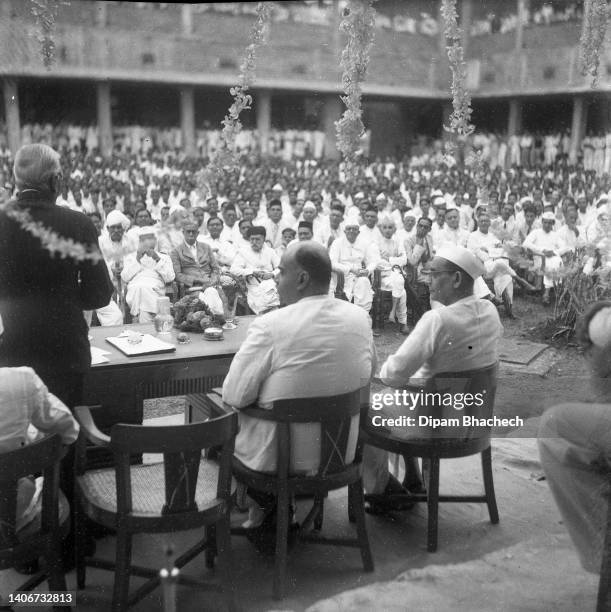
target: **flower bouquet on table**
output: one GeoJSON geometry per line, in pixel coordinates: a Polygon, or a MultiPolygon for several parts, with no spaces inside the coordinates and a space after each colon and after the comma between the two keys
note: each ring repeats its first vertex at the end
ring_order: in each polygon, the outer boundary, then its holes
{"type": "Polygon", "coordinates": [[[203,333],[204,330],[210,327],[220,327],[225,324],[225,316],[221,314],[216,314],[199,298],[199,294],[184,296],[173,305],[172,310],[175,327],[182,331],[186,331],[203,333]]]}

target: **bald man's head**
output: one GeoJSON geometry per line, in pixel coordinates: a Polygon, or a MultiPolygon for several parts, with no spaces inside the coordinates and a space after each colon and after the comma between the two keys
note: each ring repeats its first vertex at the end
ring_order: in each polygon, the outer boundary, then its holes
{"type": "Polygon", "coordinates": [[[290,305],[305,297],[316,295],[324,295],[328,293],[331,276],[331,261],[325,248],[320,244],[314,241],[306,241],[290,245],[283,254],[279,268],[280,272],[278,278],[278,289],[282,305],[290,305]]]}

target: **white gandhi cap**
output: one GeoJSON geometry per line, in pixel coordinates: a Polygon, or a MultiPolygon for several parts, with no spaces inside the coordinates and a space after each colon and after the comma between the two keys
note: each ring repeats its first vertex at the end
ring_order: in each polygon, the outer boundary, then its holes
{"type": "Polygon", "coordinates": [[[448,246],[440,248],[437,252],[436,256],[447,260],[461,268],[463,270],[474,280],[484,273],[484,267],[480,260],[469,250],[460,246],[448,246]]]}

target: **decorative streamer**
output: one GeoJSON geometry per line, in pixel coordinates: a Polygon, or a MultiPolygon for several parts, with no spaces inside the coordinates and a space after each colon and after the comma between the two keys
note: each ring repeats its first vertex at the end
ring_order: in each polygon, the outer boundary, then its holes
{"type": "Polygon", "coordinates": [[[236,138],[242,128],[239,118],[242,111],[250,109],[252,104],[252,96],[246,93],[254,82],[256,74],[256,52],[266,41],[273,8],[273,2],[259,2],[256,9],[257,18],[250,31],[248,44],[244,58],[240,66],[240,71],[237,85],[231,88],[230,92],[234,100],[222,122],[223,127],[221,132],[219,145],[206,168],[200,175],[199,180],[200,188],[208,188],[219,180],[227,170],[236,170],[239,166],[238,154],[236,150],[236,138]]]}
{"type": "Polygon", "coordinates": [[[55,43],[54,38],[56,22],[60,4],[70,4],[62,0],[31,0],[31,11],[35,18],[38,29],[37,36],[40,46],[42,59],[45,66],[49,71],[55,60],[55,43]]]}
{"type": "Polygon", "coordinates": [[[598,70],[600,62],[600,55],[605,39],[609,10],[607,0],[585,0],[584,5],[584,21],[580,43],[580,56],[583,76],[590,75],[592,78],[591,87],[595,88],[598,82],[598,70]]]}
{"type": "Polygon", "coordinates": [[[346,162],[346,170],[355,172],[355,166],[356,154],[361,145],[360,140],[365,130],[362,118],[362,95],[361,84],[365,79],[370,57],[370,50],[375,38],[375,10],[372,5],[375,0],[350,0],[349,6],[344,9],[340,30],[349,36],[345,47],[342,52],[340,63],[342,70],[342,84],[345,95],[341,97],[346,107],[340,120],[336,122],[337,148],[343,155],[346,162]]]}

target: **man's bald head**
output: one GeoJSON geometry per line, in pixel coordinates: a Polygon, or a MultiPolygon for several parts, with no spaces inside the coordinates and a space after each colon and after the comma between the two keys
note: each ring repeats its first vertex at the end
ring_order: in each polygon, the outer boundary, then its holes
{"type": "Polygon", "coordinates": [[[305,241],[290,245],[283,254],[279,268],[280,272],[278,279],[278,288],[281,300],[284,305],[290,305],[305,297],[317,295],[324,295],[328,293],[331,276],[331,262],[327,251],[322,245],[314,241],[305,241]]]}
{"type": "Polygon", "coordinates": [[[14,167],[13,171],[16,184],[19,190],[30,189],[54,191],[55,187],[51,180],[61,175],[60,155],[53,149],[49,146],[44,144],[29,144],[21,147],[17,152],[15,156],[14,167]]]}

